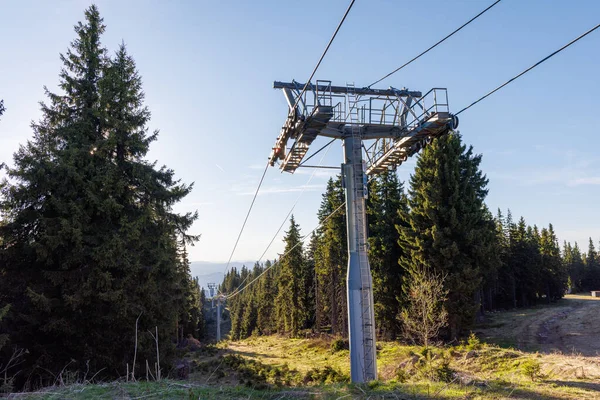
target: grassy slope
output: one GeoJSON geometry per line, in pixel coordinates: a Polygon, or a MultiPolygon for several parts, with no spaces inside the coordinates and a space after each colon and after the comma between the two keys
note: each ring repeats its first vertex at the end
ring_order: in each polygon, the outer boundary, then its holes
{"type": "MultiPolygon", "coordinates": [[[[188,381],[141,382],[136,384],[119,382],[96,385],[74,385],[63,388],[53,388],[31,395],[20,395],[15,398],[72,399],[125,398],[157,399],[162,398],[187,399],[283,399],[314,398],[318,399],[361,398],[417,399],[432,398],[455,399],[600,399],[600,357],[586,357],[576,353],[564,354],[552,350],[555,344],[545,338],[536,344],[536,337],[548,327],[554,332],[555,314],[564,313],[564,308],[574,304],[562,302],[557,305],[494,314],[487,322],[477,328],[478,335],[486,340],[505,346],[518,347],[529,352],[474,342],[457,346],[433,350],[432,376],[436,376],[435,371],[446,372],[447,383],[427,378],[428,367],[422,365],[421,348],[380,341],[378,355],[379,381],[366,386],[357,386],[338,381],[349,375],[348,350],[332,352],[331,348],[332,338],[302,339],[289,339],[275,336],[250,338],[242,341],[221,343],[218,347],[187,354],[186,358],[192,367],[188,381]],[[540,367],[540,374],[533,380],[524,372],[527,365],[540,367]],[[324,373],[315,379],[306,379],[315,368],[324,373]]],[[[600,319],[594,310],[584,321],[600,319]]],[[[587,309],[584,303],[577,303],[572,311],[587,309]]],[[[565,321],[577,313],[571,312],[565,321]]],[[[578,327],[567,324],[571,330],[578,327]]]]}
{"type": "MultiPolygon", "coordinates": [[[[19,398],[68,399],[125,398],[157,399],[161,398],[198,399],[261,399],[316,398],[320,399],[361,398],[419,399],[424,398],[465,399],[593,399],[600,398],[600,364],[584,357],[527,353],[493,346],[476,344],[436,350],[437,357],[433,362],[434,366],[445,355],[450,362],[449,366],[454,372],[452,383],[434,382],[422,377],[425,368],[419,368],[416,354],[420,349],[389,342],[380,343],[379,360],[380,381],[360,387],[345,383],[334,383],[319,385],[304,385],[302,379],[308,371],[315,367],[330,366],[347,374],[347,350],[331,353],[329,339],[289,339],[273,336],[256,338],[223,344],[221,350],[214,355],[191,353],[189,357],[196,365],[189,381],[164,381],[160,383],[114,383],[98,385],[75,385],[65,388],[55,388],[29,396],[20,395],[19,398]],[[222,356],[232,352],[261,362],[259,370],[276,370],[286,363],[289,368],[291,379],[290,385],[259,385],[237,368],[222,362],[222,356]],[[533,381],[523,373],[523,366],[532,359],[540,363],[542,377],[533,381]],[[396,379],[398,370],[406,371],[403,383],[396,379]],[[258,385],[262,390],[251,388],[258,385]]],[[[266,377],[267,382],[273,382],[272,377],[266,377]]]]}

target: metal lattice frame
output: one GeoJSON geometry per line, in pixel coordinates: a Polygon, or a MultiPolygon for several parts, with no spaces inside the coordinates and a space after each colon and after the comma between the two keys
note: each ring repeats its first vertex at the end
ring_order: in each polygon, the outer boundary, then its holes
{"type": "Polygon", "coordinates": [[[270,155],[270,166],[279,163],[282,171],[293,173],[300,166],[310,146],[318,135],[344,140],[344,162],[342,169],[345,184],[348,240],[348,264],[347,287],[349,324],[351,376],[353,382],[364,382],[377,379],[375,332],[372,279],[368,258],[365,200],[366,196],[366,175],[375,175],[395,168],[435,138],[458,126],[458,119],[449,112],[446,89],[435,88],[426,93],[393,88],[385,89],[356,88],[352,83],[344,87],[331,85],[331,81],[317,81],[315,85],[308,83],[306,92],[302,90],[305,85],[292,81],[291,83],[275,82],[273,87],[282,90],[288,104],[288,115],[270,155]],[[363,141],[374,141],[368,148],[363,145],[363,141]],[[367,162],[363,164],[363,149],[367,162]]]}

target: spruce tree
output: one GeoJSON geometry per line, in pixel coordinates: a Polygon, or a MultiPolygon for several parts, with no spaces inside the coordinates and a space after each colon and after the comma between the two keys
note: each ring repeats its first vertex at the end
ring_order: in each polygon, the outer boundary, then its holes
{"type": "Polygon", "coordinates": [[[178,271],[180,278],[179,291],[171,293],[171,296],[178,296],[180,313],[178,325],[179,325],[179,341],[189,336],[199,338],[201,334],[200,328],[201,326],[202,312],[201,289],[197,277],[191,278],[190,264],[185,243],[181,243],[181,255],[178,266],[178,271]]]}
{"type": "Polygon", "coordinates": [[[239,293],[229,300],[229,305],[231,321],[231,328],[230,337],[235,340],[244,338],[242,331],[244,314],[249,305],[247,301],[250,295],[250,291],[244,289],[244,288],[248,281],[250,272],[244,264],[238,274],[236,268],[232,269],[232,278],[227,286],[226,284],[224,293],[239,293]]]}
{"type": "Polygon", "coordinates": [[[409,211],[399,213],[404,225],[399,225],[400,245],[402,249],[401,264],[409,275],[428,268],[432,273],[446,275],[445,286],[449,293],[445,304],[449,317],[449,338],[454,339],[466,328],[471,326],[479,306],[476,301],[476,294],[482,282],[482,270],[489,268],[491,244],[496,235],[495,226],[484,204],[487,180],[479,168],[482,156],[473,154],[472,148],[464,146],[459,135],[454,133],[437,139],[420,154],[414,174],[410,178],[409,211]]]}
{"type": "Polygon", "coordinates": [[[319,220],[322,224],[317,234],[315,255],[316,291],[317,298],[316,303],[317,330],[325,329],[336,335],[347,336],[348,321],[347,317],[346,278],[348,253],[347,248],[347,238],[345,210],[342,206],[345,200],[340,175],[335,180],[331,178],[328,182],[326,191],[323,196],[318,215],[319,220]],[[337,213],[332,214],[337,209],[337,213]]]}
{"type": "Polygon", "coordinates": [[[278,332],[297,336],[306,319],[305,298],[304,286],[302,268],[305,263],[299,227],[292,214],[290,221],[290,227],[284,238],[285,245],[284,254],[281,258],[279,263],[278,292],[275,303],[275,312],[277,320],[278,332]]]}
{"type": "Polygon", "coordinates": [[[535,254],[531,251],[538,246],[531,242],[527,224],[522,216],[517,223],[512,222],[512,215],[509,209],[505,223],[505,250],[502,255],[503,257],[502,267],[499,271],[499,284],[498,303],[508,308],[525,307],[535,303],[536,299],[536,288],[538,276],[538,271],[535,265],[535,254]]]}
{"type": "Polygon", "coordinates": [[[306,328],[314,328],[316,319],[316,287],[317,283],[315,265],[315,254],[317,250],[317,236],[313,231],[309,244],[306,249],[304,258],[305,260],[305,264],[303,268],[303,272],[304,292],[306,293],[305,300],[306,318],[304,324],[306,328]]]}
{"type": "MultiPolygon", "coordinates": [[[[241,322],[240,331],[240,337],[245,338],[250,337],[257,327],[258,305],[258,291],[261,286],[254,284],[250,286],[242,293],[240,301],[244,301],[244,311],[241,322]]],[[[254,266],[248,278],[248,282],[252,281],[260,275],[263,271],[263,268],[258,261],[254,266]]]]}
{"type": "Polygon", "coordinates": [[[562,257],[565,270],[566,270],[568,275],[567,282],[567,287],[568,293],[572,293],[574,290],[574,286],[572,276],[572,266],[573,262],[572,247],[570,242],[563,241],[563,246],[563,257],[562,257]]]}
{"type": "Polygon", "coordinates": [[[198,330],[197,339],[203,339],[206,335],[206,321],[207,317],[205,309],[207,302],[205,289],[199,285],[198,279],[199,278],[195,277],[195,281],[199,290],[199,314],[198,330]]]}
{"type": "Polygon", "coordinates": [[[540,274],[541,272],[541,278],[539,282],[539,292],[545,294],[547,302],[555,301],[563,297],[567,286],[567,273],[564,267],[561,257],[558,242],[552,224],[547,228],[543,228],[539,237],[539,244],[541,263],[540,274]]]}
{"type": "Polygon", "coordinates": [[[275,299],[277,292],[277,273],[278,269],[275,267],[271,268],[272,263],[268,260],[267,260],[264,267],[268,270],[257,283],[259,287],[257,298],[258,307],[257,314],[257,326],[261,334],[271,334],[276,331],[274,315],[275,299]]]}
{"type": "Polygon", "coordinates": [[[486,207],[484,220],[488,221],[488,229],[484,230],[487,236],[481,239],[487,244],[481,249],[485,252],[480,253],[480,261],[482,265],[480,269],[481,277],[482,281],[475,295],[475,302],[478,309],[478,316],[482,317],[483,313],[494,308],[495,304],[494,295],[497,291],[497,283],[499,271],[504,262],[503,254],[505,251],[504,242],[500,236],[501,230],[501,226],[486,207]]]}
{"type": "Polygon", "coordinates": [[[573,290],[576,292],[582,291],[586,285],[585,284],[586,266],[584,263],[584,257],[582,254],[577,242],[575,242],[570,254],[571,258],[568,268],[568,278],[571,282],[573,286],[573,290]]]}
{"type": "MultiPolygon", "coordinates": [[[[0,307],[0,322],[1,322],[8,312],[10,308],[10,306],[9,305],[5,305],[0,307]]],[[[8,341],[9,337],[8,338],[8,334],[4,333],[0,334],[0,351],[8,341]]]]}
{"type": "Polygon", "coordinates": [[[600,261],[598,258],[598,253],[595,248],[592,238],[589,239],[588,251],[586,255],[586,273],[584,279],[584,288],[591,291],[600,289],[600,261]]]}
{"type": "Polygon", "coordinates": [[[369,258],[373,279],[373,290],[375,317],[378,335],[387,339],[395,339],[400,333],[401,327],[398,320],[398,311],[403,303],[402,282],[402,269],[398,263],[401,249],[398,243],[399,235],[396,226],[402,223],[399,216],[399,209],[406,213],[407,209],[403,188],[395,172],[390,171],[380,175],[371,181],[369,191],[368,205],[369,239],[369,258]]]}
{"type": "MultiPolygon", "coordinates": [[[[171,208],[191,191],[191,187],[175,181],[174,171],[144,160],[151,142],[157,139],[157,133],[148,134],[149,111],[143,104],[141,81],[132,59],[122,46],[111,60],[99,41],[105,28],[96,6],[91,6],[85,13],[86,21],[75,26],[77,36],[66,54],[61,56],[64,66],[60,74],[60,95],[45,90],[50,102],[42,105],[42,119],[33,125],[34,138],[19,149],[14,157],[15,166],[7,170],[10,180],[2,182],[0,207],[7,221],[0,229],[4,242],[0,250],[0,265],[4,266],[7,278],[2,280],[0,290],[10,299],[14,309],[10,319],[11,339],[29,350],[27,365],[51,372],[41,382],[54,382],[52,375],[68,364],[74,370],[124,375],[127,363],[131,363],[136,318],[141,314],[139,328],[143,332],[158,327],[161,362],[168,361],[173,340],[177,337],[177,323],[186,306],[182,293],[191,279],[179,260],[180,240],[190,243],[197,239],[185,233],[195,219],[195,214],[178,215],[171,208]]],[[[156,353],[152,338],[140,334],[137,360],[152,360],[156,353]]]]}

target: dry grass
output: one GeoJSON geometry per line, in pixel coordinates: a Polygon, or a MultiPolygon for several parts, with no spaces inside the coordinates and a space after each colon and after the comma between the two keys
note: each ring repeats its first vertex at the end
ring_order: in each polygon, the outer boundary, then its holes
{"type": "Polygon", "coordinates": [[[592,340],[583,340],[600,325],[600,301],[587,296],[571,295],[555,305],[493,314],[487,322],[476,329],[480,337],[501,345],[481,343],[475,338],[458,346],[433,348],[429,363],[424,362],[423,349],[394,342],[378,342],[378,361],[379,381],[361,386],[345,383],[323,384],[303,380],[308,371],[329,367],[344,374],[349,374],[348,350],[333,351],[331,337],[311,339],[290,339],[277,336],[259,337],[233,342],[223,342],[213,349],[187,354],[193,370],[187,382],[118,383],[52,388],[40,393],[15,396],[17,398],[71,399],[121,398],[126,399],[157,399],[162,398],[185,399],[410,399],[516,399],[575,400],[600,399],[600,356],[588,355],[600,345],[600,333],[592,340]],[[238,364],[226,361],[233,356],[238,364]]]}
{"type": "Polygon", "coordinates": [[[542,305],[530,308],[489,314],[486,322],[477,328],[477,334],[485,341],[507,347],[512,347],[527,351],[538,351],[550,354],[557,352],[594,357],[600,356],[600,328],[600,298],[594,298],[589,295],[568,295],[557,303],[549,305],[542,305]]]}
{"type": "Polygon", "coordinates": [[[349,374],[349,367],[348,363],[349,353],[347,349],[336,352],[332,352],[331,348],[332,338],[326,337],[315,339],[290,339],[277,336],[263,336],[234,342],[227,343],[227,349],[232,352],[251,359],[274,365],[288,365],[291,369],[295,369],[301,372],[306,372],[314,368],[322,368],[328,366],[349,374]]]}
{"type": "MultiPolygon", "coordinates": [[[[434,349],[434,359],[440,360],[444,357],[448,359],[454,378],[450,383],[427,380],[420,370],[419,354],[422,349],[393,342],[379,342],[378,360],[379,382],[364,397],[389,393],[402,393],[409,398],[530,399],[600,399],[600,360],[573,354],[552,353],[554,354],[532,353],[485,344],[464,345],[434,349]],[[539,375],[533,382],[524,369],[531,363],[540,367],[539,375]],[[405,370],[406,381],[398,381],[399,370],[405,370]]],[[[286,365],[299,371],[306,371],[314,367],[330,366],[345,372],[349,371],[347,351],[332,353],[329,340],[301,339],[287,339],[275,336],[269,336],[228,343],[227,350],[269,365],[286,365]]]]}

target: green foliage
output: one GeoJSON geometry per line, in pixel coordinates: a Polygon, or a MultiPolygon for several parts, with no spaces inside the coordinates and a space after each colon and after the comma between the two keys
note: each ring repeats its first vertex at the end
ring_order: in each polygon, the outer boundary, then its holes
{"type": "Polygon", "coordinates": [[[347,303],[346,290],[347,252],[346,221],[345,208],[341,207],[345,200],[340,175],[335,179],[329,179],[326,191],[323,195],[318,214],[319,221],[322,225],[315,236],[311,240],[311,245],[314,249],[314,265],[316,277],[315,284],[315,330],[320,331],[329,331],[335,335],[347,335],[347,303]],[[339,210],[329,219],[334,210],[339,210]]]}
{"type": "MultiPolygon", "coordinates": [[[[3,307],[0,308],[0,322],[1,322],[8,312],[10,308],[10,304],[9,306],[8,304],[3,307]]],[[[0,350],[2,350],[2,349],[9,339],[8,334],[0,334],[0,350]]]]}
{"type": "Polygon", "coordinates": [[[329,366],[321,368],[314,368],[308,371],[304,376],[303,383],[307,384],[309,383],[326,384],[342,382],[349,382],[350,379],[349,376],[344,374],[339,371],[329,366]]]}
{"type": "Polygon", "coordinates": [[[547,302],[555,301],[563,297],[567,288],[566,286],[567,280],[567,274],[562,261],[558,242],[551,223],[548,228],[543,228],[540,235],[539,244],[541,259],[541,277],[538,288],[538,291],[545,294],[547,302]]]}
{"type": "Polygon", "coordinates": [[[540,363],[536,360],[532,359],[527,359],[520,364],[522,373],[528,377],[533,381],[541,377],[541,367],[540,363]]]}
{"type": "Polygon", "coordinates": [[[0,293],[12,308],[7,324],[13,344],[30,350],[21,377],[27,377],[35,367],[40,384],[53,383],[54,377],[66,364],[73,371],[102,372],[103,377],[125,375],[126,363],[132,364],[136,321],[139,315],[137,362],[156,359],[155,342],[146,331],[158,329],[161,364],[168,363],[173,349],[172,341],[179,336],[178,325],[194,335],[199,317],[189,309],[198,306],[187,260],[181,256],[182,243],[191,244],[197,238],[185,234],[197,216],[192,213],[181,215],[173,212],[172,207],[190,193],[192,187],[179,182],[171,170],[144,159],[158,132],[148,132],[150,113],[143,103],[142,83],[133,60],[122,44],[112,58],[100,42],[105,27],[96,6],[90,6],[85,13],[85,21],[75,26],[76,38],[61,59],[60,94],[47,91],[48,103],[42,103],[42,119],[32,125],[33,137],[14,154],[14,167],[7,168],[8,179],[0,185],[0,212],[5,219],[0,227],[0,293]]]}
{"type": "Polygon", "coordinates": [[[300,379],[298,371],[289,369],[288,365],[276,366],[265,364],[255,360],[250,360],[237,355],[230,354],[223,357],[223,363],[238,373],[240,382],[250,387],[257,389],[265,389],[272,385],[280,386],[283,385],[292,385],[298,383],[300,379]]]}
{"type": "Polygon", "coordinates": [[[568,274],[568,278],[571,284],[570,288],[574,292],[579,292],[584,290],[584,281],[586,277],[586,266],[584,262],[584,257],[582,254],[576,241],[572,248],[570,244],[565,244],[564,249],[564,264],[568,274]]]}
{"type": "Polygon", "coordinates": [[[467,343],[466,348],[469,350],[478,350],[482,348],[482,344],[477,336],[472,332],[471,332],[467,340],[467,343]]]}
{"type": "Polygon", "coordinates": [[[395,377],[399,382],[414,381],[421,379],[434,382],[449,382],[453,381],[456,375],[456,371],[451,366],[452,359],[444,349],[431,347],[423,347],[417,352],[411,352],[407,361],[403,362],[399,368],[395,372],[395,377]]]}
{"type": "Polygon", "coordinates": [[[302,268],[306,265],[301,242],[301,237],[298,223],[297,225],[293,216],[290,218],[290,227],[284,239],[285,244],[284,253],[279,263],[278,292],[275,302],[275,312],[278,323],[278,331],[281,333],[287,333],[295,337],[303,327],[306,320],[306,295],[303,278],[306,277],[302,268]]]}
{"type": "Polygon", "coordinates": [[[268,259],[265,263],[264,267],[267,271],[261,280],[257,283],[258,289],[256,301],[258,309],[257,312],[257,329],[262,334],[270,334],[276,332],[276,322],[273,317],[274,311],[274,304],[277,293],[276,275],[278,271],[275,267],[271,269],[271,263],[268,259]]]}
{"type": "Polygon", "coordinates": [[[408,199],[409,211],[400,211],[402,225],[398,226],[402,251],[401,264],[406,271],[426,269],[446,276],[445,285],[449,292],[445,305],[449,315],[448,338],[456,338],[461,331],[472,324],[478,307],[474,300],[482,282],[482,272],[491,267],[496,235],[495,227],[484,202],[487,191],[487,179],[479,169],[482,156],[473,154],[473,150],[463,145],[459,134],[453,133],[436,139],[419,156],[415,172],[411,178],[408,199]]]}
{"type": "Polygon", "coordinates": [[[589,291],[594,290],[600,289],[600,256],[597,251],[591,238],[589,238],[588,251],[585,255],[585,265],[584,278],[582,284],[582,288],[589,291]]]}
{"type": "Polygon", "coordinates": [[[349,350],[349,341],[346,339],[339,338],[334,340],[331,344],[331,350],[333,353],[338,352],[344,350],[349,350]]]}
{"type": "Polygon", "coordinates": [[[446,326],[448,321],[448,313],[444,307],[444,303],[447,299],[448,291],[444,289],[444,277],[429,271],[423,268],[419,269],[416,268],[410,271],[410,275],[407,279],[408,283],[405,289],[408,297],[407,306],[401,311],[400,316],[407,338],[427,347],[432,339],[438,337],[440,330],[446,326]]]}
{"type": "Polygon", "coordinates": [[[450,359],[444,358],[435,369],[436,379],[439,381],[448,383],[453,382],[456,376],[456,372],[450,366],[450,359]]]}
{"type": "Polygon", "coordinates": [[[580,283],[581,272],[581,256],[577,247],[574,252],[570,244],[565,244],[562,258],[557,241],[551,226],[543,229],[541,234],[536,226],[528,226],[522,216],[516,224],[509,209],[505,219],[499,210],[496,219],[498,246],[498,253],[501,261],[495,275],[486,282],[484,301],[484,308],[489,310],[503,308],[527,307],[543,301],[554,301],[563,296],[570,280],[572,288],[580,283]],[[574,256],[579,259],[580,266],[573,266],[574,256]]]}
{"type": "Polygon", "coordinates": [[[367,210],[369,225],[369,259],[373,280],[373,287],[374,307],[378,336],[388,339],[394,339],[401,333],[401,327],[397,318],[398,310],[405,301],[402,290],[402,279],[404,272],[398,263],[401,253],[401,249],[398,243],[399,235],[395,225],[402,225],[399,215],[400,210],[407,212],[407,206],[403,188],[395,172],[389,171],[377,176],[371,180],[369,188],[369,196],[367,200],[367,210]]]}
{"type": "Polygon", "coordinates": [[[305,258],[301,242],[299,227],[292,216],[290,223],[290,228],[284,239],[285,245],[284,255],[273,268],[271,262],[267,261],[264,266],[259,263],[255,264],[252,270],[248,270],[244,265],[239,273],[235,268],[227,273],[221,286],[223,292],[235,295],[228,299],[232,325],[230,335],[231,339],[244,339],[255,333],[266,334],[277,332],[297,336],[301,330],[307,327],[312,316],[311,311],[311,298],[307,291],[312,285],[311,278],[314,274],[313,266],[305,258]],[[245,285],[256,280],[260,275],[261,279],[246,288],[245,285]]]}
{"type": "Polygon", "coordinates": [[[403,383],[408,382],[411,376],[405,369],[399,368],[398,368],[395,373],[395,378],[399,383],[403,383]]]}

